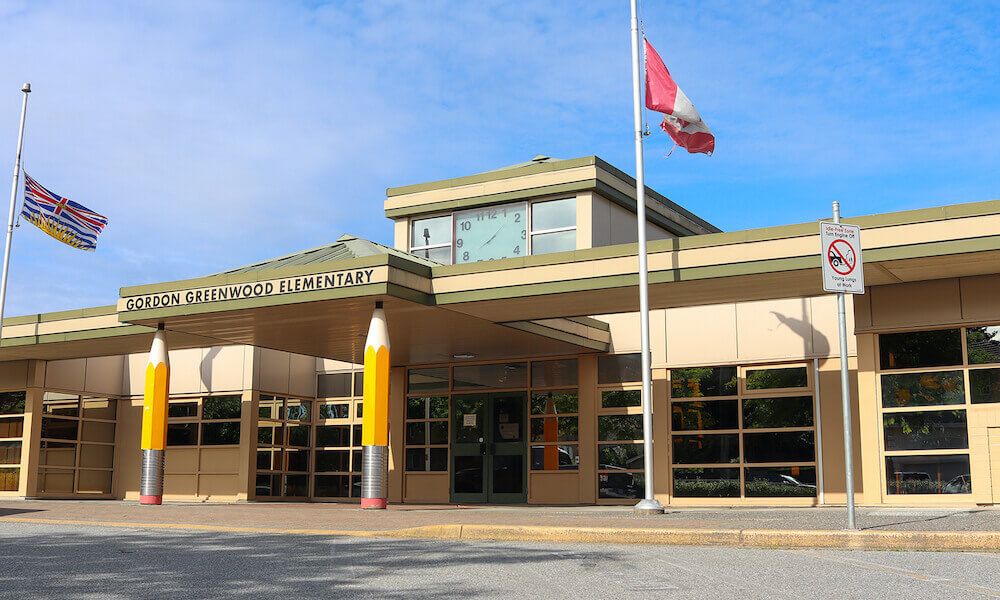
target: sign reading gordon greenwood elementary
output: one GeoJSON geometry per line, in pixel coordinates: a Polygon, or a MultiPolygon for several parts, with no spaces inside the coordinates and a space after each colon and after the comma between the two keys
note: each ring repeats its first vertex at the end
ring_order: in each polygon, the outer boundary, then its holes
{"type": "Polygon", "coordinates": [[[856,226],[829,222],[821,222],[821,235],[823,286],[825,291],[858,294],[864,294],[863,266],[860,241],[860,227],[856,226]]]}
{"type": "Polygon", "coordinates": [[[204,287],[140,295],[119,299],[119,310],[130,311],[163,308],[203,303],[256,298],[286,294],[360,286],[373,283],[376,268],[347,270],[260,281],[204,287]]]}

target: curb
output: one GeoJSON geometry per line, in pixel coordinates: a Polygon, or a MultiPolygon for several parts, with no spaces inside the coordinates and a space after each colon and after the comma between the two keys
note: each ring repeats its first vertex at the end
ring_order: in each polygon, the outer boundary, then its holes
{"type": "Polygon", "coordinates": [[[424,526],[392,530],[352,530],[269,528],[175,523],[142,523],[7,517],[0,517],[0,522],[36,523],[127,528],[277,534],[318,535],[362,537],[457,540],[517,541],[631,545],[716,546],[755,548],[814,548],[863,550],[978,551],[1000,552],[1000,531],[890,531],[695,529],[623,528],[523,526],[456,524],[424,526]]]}

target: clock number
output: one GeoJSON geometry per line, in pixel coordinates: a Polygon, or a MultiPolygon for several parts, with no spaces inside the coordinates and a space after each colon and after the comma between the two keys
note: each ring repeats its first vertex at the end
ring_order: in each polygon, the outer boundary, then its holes
{"type": "Polygon", "coordinates": [[[489,219],[495,219],[497,215],[497,211],[495,209],[491,209],[489,213],[489,219]]]}
{"type": "Polygon", "coordinates": [[[462,248],[464,244],[464,240],[460,238],[459,237],[456,241],[456,245],[458,248],[462,248]]]}
{"type": "Polygon", "coordinates": [[[515,213],[515,217],[514,222],[516,223],[520,223],[521,221],[521,213],[515,213]]]}
{"type": "Polygon", "coordinates": [[[467,220],[462,222],[461,221],[460,226],[461,230],[465,231],[469,231],[471,228],[471,222],[467,220]]]}
{"type": "Polygon", "coordinates": [[[515,255],[519,255],[520,253],[520,246],[515,246],[514,250],[513,248],[513,252],[515,255]]]}
{"type": "Polygon", "coordinates": [[[463,253],[463,259],[464,261],[468,261],[470,256],[468,251],[467,251],[463,253]]]}
{"type": "Polygon", "coordinates": [[[524,240],[526,239],[526,230],[522,229],[521,232],[521,239],[524,240]]]}
{"type": "Polygon", "coordinates": [[[479,211],[477,214],[477,221],[482,221],[484,218],[484,211],[479,211]]]}

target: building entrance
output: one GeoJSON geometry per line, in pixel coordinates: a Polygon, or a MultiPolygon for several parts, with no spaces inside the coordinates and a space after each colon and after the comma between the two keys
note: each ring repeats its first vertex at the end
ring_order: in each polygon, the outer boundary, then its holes
{"type": "Polygon", "coordinates": [[[526,441],[525,420],[527,392],[499,392],[452,395],[451,483],[451,501],[461,503],[526,503],[526,441]]]}

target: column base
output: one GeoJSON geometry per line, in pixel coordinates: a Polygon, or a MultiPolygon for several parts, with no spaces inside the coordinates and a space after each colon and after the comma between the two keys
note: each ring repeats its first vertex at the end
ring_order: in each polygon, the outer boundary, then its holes
{"type": "Polygon", "coordinates": [[[139,502],[144,505],[162,505],[162,495],[140,495],[139,502]]]}
{"type": "Polygon", "coordinates": [[[361,505],[362,509],[387,509],[387,499],[383,498],[361,498],[361,505]]]}

